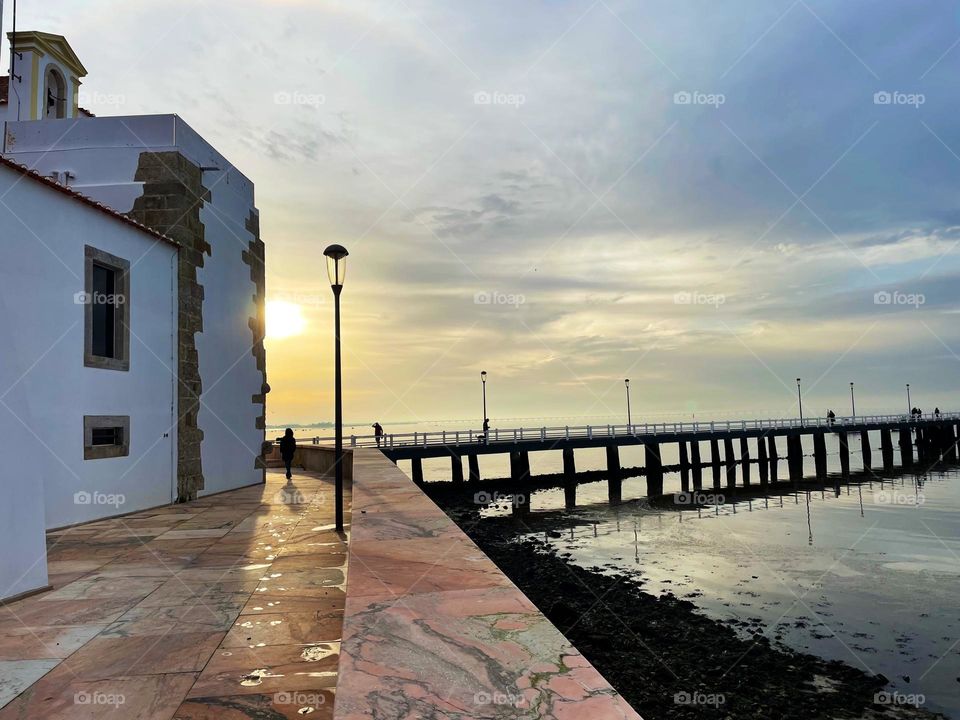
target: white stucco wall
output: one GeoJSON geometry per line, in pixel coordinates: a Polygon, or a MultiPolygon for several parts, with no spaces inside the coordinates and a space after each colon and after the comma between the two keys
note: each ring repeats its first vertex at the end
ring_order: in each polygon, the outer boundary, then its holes
{"type": "Polygon", "coordinates": [[[212,196],[200,212],[206,239],[213,249],[198,272],[198,282],[204,286],[203,329],[196,337],[203,391],[198,423],[204,434],[201,451],[205,487],[202,495],[262,482],[262,472],[254,467],[265,434],[255,426],[262,407],[251,402],[252,396],[261,392],[262,377],[256,367],[248,319],[256,315],[255,288],[242,255],[253,236],[244,226],[251,213],[256,213],[253,183],[176,115],[93,118],[7,124],[4,134],[3,154],[44,174],[69,171],[76,177],[71,186],[121,212],[128,212],[143,191],[141,183],[133,181],[142,151],[177,151],[204,169],[203,181],[212,196]]]}
{"type": "MultiPolygon", "coordinates": [[[[37,518],[33,504],[0,526],[4,541],[3,563],[15,562],[20,553],[9,550],[43,538],[43,530],[168,503],[173,499],[176,485],[175,385],[171,369],[176,367],[176,247],[6,167],[0,165],[0,233],[3,239],[4,262],[0,264],[0,307],[4,333],[0,383],[0,435],[12,445],[0,473],[10,507],[42,495],[43,517],[37,518]],[[130,261],[130,371],[97,369],[84,366],[84,305],[76,303],[75,294],[83,289],[86,244],[130,261]],[[130,415],[130,448],[129,457],[83,460],[83,415],[130,415]],[[100,496],[91,502],[75,502],[78,491],[100,496]]],[[[0,565],[5,580],[10,567],[0,565]]]]}

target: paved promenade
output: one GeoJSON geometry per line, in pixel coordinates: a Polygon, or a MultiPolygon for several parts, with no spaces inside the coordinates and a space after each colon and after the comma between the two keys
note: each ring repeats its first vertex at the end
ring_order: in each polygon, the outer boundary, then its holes
{"type": "Polygon", "coordinates": [[[472,719],[555,718],[559,720],[620,720],[639,717],[536,608],[436,505],[378,451],[356,450],[354,460],[353,518],[342,651],[335,714],[336,720],[441,718],[472,719]]]}
{"type": "Polygon", "coordinates": [[[298,473],[289,487],[280,473],[269,472],[266,484],[48,534],[50,580],[54,590],[0,608],[0,720],[112,718],[147,720],[232,720],[244,718],[331,718],[344,604],[345,542],[333,530],[332,480],[298,473]]]}
{"type": "Polygon", "coordinates": [[[594,669],[447,516],[378,451],[358,450],[355,455],[352,521],[349,544],[334,531],[332,480],[300,472],[289,487],[279,472],[269,472],[266,484],[48,534],[50,578],[53,590],[0,607],[0,719],[254,720],[312,719],[380,720],[521,718],[619,720],[639,718],[594,669]]]}

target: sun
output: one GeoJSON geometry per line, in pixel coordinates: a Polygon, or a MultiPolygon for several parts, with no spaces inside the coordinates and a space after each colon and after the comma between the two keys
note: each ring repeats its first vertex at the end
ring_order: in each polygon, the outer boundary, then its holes
{"type": "Polygon", "coordinates": [[[306,320],[303,314],[301,306],[294,303],[283,301],[268,301],[266,305],[266,337],[272,339],[278,339],[301,335],[306,327],[306,320]]]}

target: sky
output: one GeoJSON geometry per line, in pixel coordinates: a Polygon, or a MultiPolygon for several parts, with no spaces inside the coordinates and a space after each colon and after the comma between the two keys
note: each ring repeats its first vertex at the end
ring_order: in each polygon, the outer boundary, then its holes
{"type": "Polygon", "coordinates": [[[355,0],[312,2],[305,0],[20,0],[18,26],[65,35],[87,68],[83,103],[100,116],[176,112],[254,181],[267,251],[269,424],[324,421],[332,418],[332,299],[321,252],[332,242],[350,250],[343,297],[344,411],[347,421],[481,420],[480,370],[488,371],[489,416],[501,428],[520,418],[625,417],[624,378],[630,378],[633,418],[795,417],[800,376],[805,414],[848,413],[854,380],[858,413],[904,412],[909,382],[915,406],[960,409],[960,102],[960,2],[943,0],[678,0],[620,2],[616,0],[355,0]]]}

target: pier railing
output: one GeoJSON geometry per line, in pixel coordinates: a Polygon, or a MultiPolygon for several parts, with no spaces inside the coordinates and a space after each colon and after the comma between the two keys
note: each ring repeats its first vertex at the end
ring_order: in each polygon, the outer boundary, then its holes
{"type": "MultiPolygon", "coordinates": [[[[835,417],[793,418],[681,422],[636,423],[629,425],[603,425],[501,428],[492,428],[486,438],[481,430],[439,430],[427,432],[399,433],[388,433],[378,438],[374,435],[351,435],[344,438],[345,445],[351,447],[378,447],[385,448],[431,446],[466,446],[484,444],[561,441],[575,439],[612,439],[630,437],[646,437],[669,434],[723,432],[774,429],[807,429],[811,428],[842,429],[846,427],[876,424],[899,424],[919,421],[959,420],[960,412],[935,414],[931,413],[912,417],[906,414],[835,417]]],[[[335,437],[306,438],[316,444],[334,443],[335,437]]]]}

